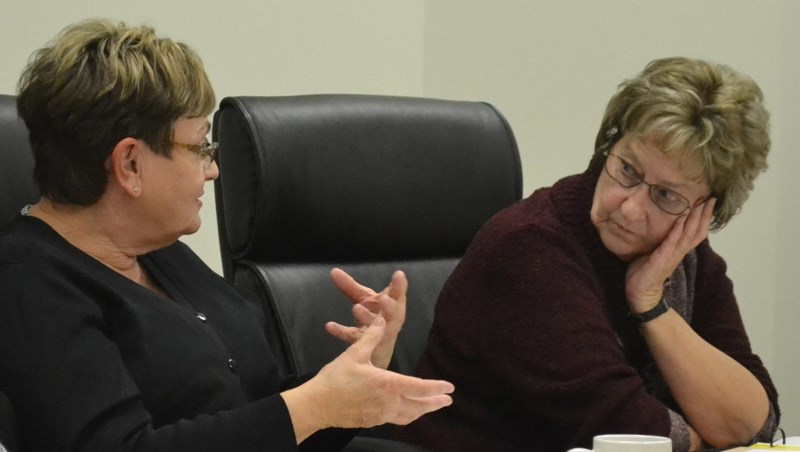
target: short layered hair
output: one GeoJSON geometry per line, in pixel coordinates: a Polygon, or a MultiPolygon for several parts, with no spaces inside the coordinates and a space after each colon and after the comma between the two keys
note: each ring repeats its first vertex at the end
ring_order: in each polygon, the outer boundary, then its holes
{"type": "Polygon", "coordinates": [[[603,152],[608,149],[624,134],[633,134],[642,139],[652,141],[665,153],[682,152],[698,165],[699,173],[691,176],[708,184],[711,189],[711,195],[717,198],[711,229],[718,230],[725,226],[741,209],[753,187],[753,180],[768,167],[766,160],[771,144],[769,132],[769,114],[763,104],[763,92],[752,79],[724,65],[695,59],[676,57],[651,61],[637,77],[624,81],[609,101],[595,143],[595,151],[590,168],[600,168],[606,157],[603,152]]]}
{"type": "Polygon", "coordinates": [[[185,44],[157,36],[152,28],[146,26],[130,27],[124,23],[95,19],[68,26],[48,45],[34,53],[19,79],[17,107],[30,132],[30,140],[36,162],[34,176],[42,195],[57,203],[87,206],[96,203],[106,190],[108,178],[105,162],[117,143],[128,136],[142,140],[156,153],[170,157],[174,121],[181,117],[202,117],[210,115],[215,105],[215,96],[200,57],[185,44]]]}

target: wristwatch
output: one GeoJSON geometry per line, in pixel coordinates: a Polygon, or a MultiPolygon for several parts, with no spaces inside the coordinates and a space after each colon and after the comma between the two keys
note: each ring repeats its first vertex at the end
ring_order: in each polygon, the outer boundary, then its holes
{"type": "Polygon", "coordinates": [[[631,313],[631,316],[638,320],[639,324],[643,324],[652,320],[660,316],[668,311],[670,307],[663,298],[660,301],[656,306],[649,310],[643,313],[639,314],[635,314],[631,313]]]}

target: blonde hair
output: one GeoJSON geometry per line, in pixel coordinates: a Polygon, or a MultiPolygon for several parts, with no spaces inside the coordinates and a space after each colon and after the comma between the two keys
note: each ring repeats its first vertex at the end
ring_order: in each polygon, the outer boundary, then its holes
{"type": "Polygon", "coordinates": [[[157,153],[170,156],[173,122],[181,117],[200,117],[209,115],[215,107],[215,95],[198,54],[185,44],[156,36],[153,29],[145,26],[130,27],[123,23],[106,20],[90,20],[66,27],[48,46],[35,52],[19,79],[17,109],[30,130],[30,140],[36,159],[35,178],[42,194],[56,202],[91,206],[105,191],[107,177],[104,162],[117,142],[126,137],[142,139],[157,153]]]}
{"type": "Polygon", "coordinates": [[[693,59],[676,57],[656,60],[648,64],[637,77],[624,81],[609,102],[596,139],[596,152],[593,161],[600,161],[601,152],[627,132],[653,141],[665,152],[683,152],[699,165],[698,180],[703,180],[710,186],[713,196],[717,198],[711,230],[721,229],[741,208],[753,187],[753,180],[767,168],[766,158],[771,144],[769,133],[769,114],[763,104],[763,93],[752,79],[724,65],[693,59]]]}

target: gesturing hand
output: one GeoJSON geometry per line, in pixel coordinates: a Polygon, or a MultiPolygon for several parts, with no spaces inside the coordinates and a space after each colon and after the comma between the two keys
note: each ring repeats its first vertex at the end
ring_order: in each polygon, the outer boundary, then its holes
{"type": "Polygon", "coordinates": [[[689,214],[679,217],[675,222],[667,237],[652,253],[639,257],[629,264],[626,277],[626,294],[631,312],[638,314],[649,310],[659,303],[662,296],[664,282],[674,271],[687,254],[707,238],[716,199],[712,198],[703,204],[692,209],[689,214]]]}
{"type": "Polygon", "coordinates": [[[376,348],[383,339],[386,323],[379,315],[369,327],[362,331],[359,339],[337,358],[326,366],[304,386],[308,385],[312,404],[318,411],[321,425],[346,428],[369,427],[386,423],[408,424],[422,415],[449,405],[453,402],[449,394],[455,389],[450,382],[435,380],[428,380],[402,375],[375,367],[370,362],[376,348]]]}
{"type": "Polygon", "coordinates": [[[396,271],[392,276],[390,284],[379,293],[358,283],[349,275],[341,269],[336,268],[331,271],[331,277],[335,286],[353,302],[352,312],[358,326],[346,326],[333,322],[328,322],[325,327],[329,334],[352,345],[362,336],[368,325],[374,322],[379,315],[386,320],[385,332],[382,339],[376,348],[371,358],[373,365],[386,369],[389,365],[398,335],[405,321],[406,313],[406,294],[408,285],[405,275],[400,271],[396,271]]]}

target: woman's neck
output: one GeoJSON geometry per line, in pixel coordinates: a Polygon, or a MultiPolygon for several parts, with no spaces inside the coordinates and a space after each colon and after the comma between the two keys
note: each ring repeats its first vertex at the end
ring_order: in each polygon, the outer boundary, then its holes
{"type": "Polygon", "coordinates": [[[119,216],[109,215],[102,205],[96,204],[88,207],[61,204],[43,198],[29,209],[28,214],[45,222],[70,244],[122,275],[146,287],[152,285],[143,267],[139,265],[138,256],[151,250],[136,245],[127,235],[124,225],[119,224],[119,216]]]}

